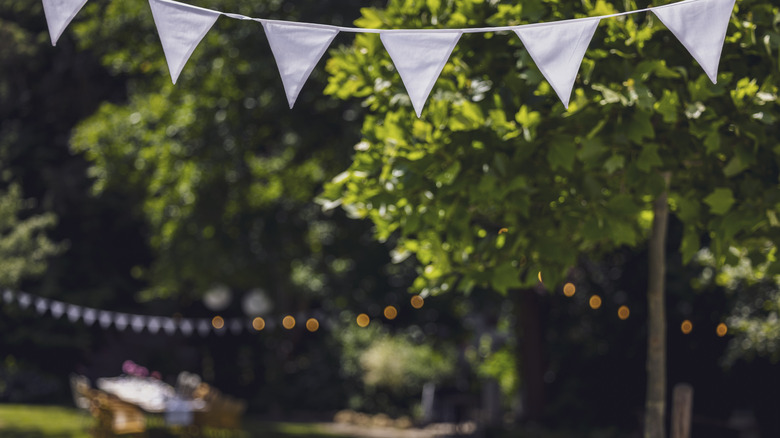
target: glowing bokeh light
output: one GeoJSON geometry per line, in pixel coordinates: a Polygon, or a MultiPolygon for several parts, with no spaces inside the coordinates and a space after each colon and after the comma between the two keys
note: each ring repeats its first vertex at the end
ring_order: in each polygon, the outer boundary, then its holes
{"type": "Polygon", "coordinates": [[[220,316],[215,316],[212,320],[212,326],[216,329],[222,329],[224,326],[224,319],[220,316]]]}
{"type": "Polygon", "coordinates": [[[691,321],[687,320],[684,320],[681,325],[681,329],[682,333],[687,335],[691,332],[693,327],[691,321]]]}
{"type": "Polygon", "coordinates": [[[594,295],[590,297],[589,302],[590,307],[595,310],[600,308],[602,304],[602,300],[600,296],[596,295],[594,295]]]}
{"type": "Polygon", "coordinates": [[[257,331],[260,331],[264,329],[266,324],[265,323],[264,319],[261,317],[257,317],[253,319],[252,324],[253,328],[257,331]]]}
{"type": "Polygon", "coordinates": [[[368,326],[370,322],[370,319],[368,315],[364,313],[360,313],[357,317],[356,321],[358,325],[358,326],[363,327],[363,328],[368,326]]]}
{"type": "Polygon", "coordinates": [[[540,270],[538,273],[538,280],[541,284],[543,282],[542,279],[542,274],[540,270]]]}
{"type": "Polygon", "coordinates": [[[621,320],[625,320],[629,317],[630,313],[630,311],[628,307],[624,305],[619,307],[618,312],[618,316],[621,320]]]}
{"type": "Polygon", "coordinates": [[[576,291],[576,287],[571,283],[566,283],[563,288],[563,292],[565,296],[570,297],[574,295],[576,291]]]}
{"type": "Polygon", "coordinates": [[[316,332],[319,328],[319,322],[314,318],[309,318],[306,322],[306,327],[308,331],[312,332],[316,332]]]}
{"type": "Polygon", "coordinates": [[[296,322],[294,317],[293,317],[289,315],[283,318],[282,324],[284,328],[289,330],[295,327],[296,322]]]}
{"type": "Polygon", "coordinates": [[[716,329],[717,336],[722,337],[726,335],[728,330],[727,325],[724,323],[719,323],[716,329]]]}
{"type": "Polygon", "coordinates": [[[411,304],[415,309],[419,309],[423,307],[424,303],[424,299],[420,296],[416,295],[411,298],[411,304]]]}
{"type": "Polygon", "coordinates": [[[388,320],[392,320],[396,318],[398,314],[398,313],[397,309],[393,306],[386,306],[384,310],[384,315],[388,320]]]}

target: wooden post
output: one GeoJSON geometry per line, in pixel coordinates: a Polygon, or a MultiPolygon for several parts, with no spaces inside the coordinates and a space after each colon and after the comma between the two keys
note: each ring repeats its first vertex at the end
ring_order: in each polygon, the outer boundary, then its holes
{"type": "Polygon", "coordinates": [[[693,396],[693,386],[683,383],[675,385],[673,392],[672,409],[671,438],[690,438],[691,423],[693,396]]]}
{"type": "Polygon", "coordinates": [[[644,429],[644,438],[665,438],[666,374],[666,328],[665,305],[665,257],[668,214],[668,195],[671,173],[666,171],[662,175],[666,184],[665,190],[658,196],[653,205],[654,214],[651,233],[649,237],[648,290],[647,294],[648,304],[647,386],[644,429]]]}

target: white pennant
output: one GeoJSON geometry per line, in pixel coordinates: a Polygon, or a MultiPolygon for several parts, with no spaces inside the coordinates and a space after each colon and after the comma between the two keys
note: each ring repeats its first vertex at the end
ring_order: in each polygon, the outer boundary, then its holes
{"type": "Polygon", "coordinates": [[[56,46],[58,39],[75,16],[81,9],[88,0],[42,0],[44,12],[46,18],[51,40],[53,46],[56,46]]]}
{"type": "Polygon", "coordinates": [[[542,25],[523,26],[514,30],[546,79],[550,84],[564,105],[568,109],[570,99],[573,86],[584,55],[599,23],[599,18],[570,20],[542,25]]]}
{"type": "MultiPolygon", "coordinates": [[[[169,335],[173,335],[175,333],[176,329],[176,325],[175,321],[171,318],[164,318],[163,320],[162,327],[165,332],[169,335]]],[[[150,326],[151,328],[151,323],[150,326]]]]}
{"type": "Polygon", "coordinates": [[[444,66],[463,32],[458,30],[450,32],[421,32],[417,31],[391,32],[380,32],[380,38],[401,77],[416,113],[420,118],[422,110],[429,95],[444,66]]]}
{"type": "Polygon", "coordinates": [[[29,294],[22,292],[20,292],[17,297],[17,299],[18,303],[21,308],[25,309],[30,306],[32,302],[32,298],[29,294]]]}
{"type": "Polygon", "coordinates": [[[192,322],[188,319],[183,319],[180,323],[179,327],[182,333],[186,336],[190,336],[194,330],[192,322]]]}
{"type": "Polygon", "coordinates": [[[53,316],[57,319],[59,319],[65,312],[65,304],[61,302],[56,301],[52,301],[50,305],[50,311],[52,315],[53,316]]]}
{"type": "Polygon", "coordinates": [[[100,311],[98,319],[99,323],[99,324],[103,329],[107,329],[112,323],[113,322],[113,318],[111,312],[105,311],[100,311]]]}
{"type": "Polygon", "coordinates": [[[232,334],[237,335],[241,333],[243,324],[242,325],[242,320],[235,318],[230,321],[229,328],[232,334]]]}
{"type": "Polygon", "coordinates": [[[155,334],[160,330],[161,326],[160,318],[154,317],[150,317],[148,321],[147,329],[151,334],[155,334]]]}
{"type": "Polygon", "coordinates": [[[305,82],[320,59],[338,33],[338,29],[309,26],[297,24],[263,21],[262,23],[280,74],[290,108],[292,108],[305,82]]]}
{"type": "Polygon", "coordinates": [[[10,304],[14,299],[15,295],[13,291],[7,289],[3,291],[3,299],[6,304],[10,304]]]}
{"type": "Polygon", "coordinates": [[[144,328],[146,324],[145,319],[143,316],[139,315],[135,315],[131,316],[131,323],[130,323],[132,330],[136,333],[140,333],[144,328]]]}
{"type": "Polygon", "coordinates": [[[92,326],[97,318],[97,312],[95,309],[89,308],[85,308],[83,312],[82,319],[84,323],[88,326],[92,326]]]}
{"type": "Polygon", "coordinates": [[[67,306],[67,309],[66,314],[69,321],[75,323],[80,318],[82,314],[82,310],[79,306],[73,305],[72,304],[67,306]]]}
{"type": "Polygon", "coordinates": [[[199,334],[203,337],[205,337],[209,333],[211,329],[211,325],[208,319],[200,319],[197,326],[197,330],[199,334]]]}
{"type": "Polygon", "coordinates": [[[168,0],[149,0],[155,22],[169,68],[173,83],[175,84],[184,66],[197,46],[213,25],[221,13],[214,11],[172,1],[168,0]]]}
{"type": "Polygon", "coordinates": [[[700,65],[712,82],[716,84],[719,61],[730,17],[736,0],[710,0],[706,1],[689,1],[650,9],[677,38],[700,65]]]}
{"type": "Polygon", "coordinates": [[[121,331],[125,330],[129,323],[129,318],[128,314],[118,313],[115,318],[114,320],[114,324],[117,329],[121,331]]]}
{"type": "Polygon", "coordinates": [[[37,298],[35,299],[35,303],[34,305],[37,313],[40,314],[44,314],[48,309],[48,300],[47,300],[43,298],[37,298]]]}

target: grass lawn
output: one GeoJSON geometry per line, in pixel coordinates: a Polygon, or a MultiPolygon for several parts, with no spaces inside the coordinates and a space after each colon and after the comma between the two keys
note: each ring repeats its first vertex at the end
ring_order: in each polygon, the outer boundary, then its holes
{"type": "MultiPolygon", "coordinates": [[[[7,438],[91,438],[89,431],[93,421],[89,414],[70,407],[27,405],[20,405],[0,404],[0,437],[7,438]]],[[[249,418],[244,421],[244,432],[231,435],[242,438],[290,438],[301,437],[324,438],[345,438],[327,432],[322,427],[315,424],[304,423],[262,422],[249,418]]],[[[179,436],[161,427],[153,426],[149,430],[149,438],[175,437],[179,436]]],[[[205,433],[205,437],[226,435],[205,433]]],[[[154,424],[160,424],[162,419],[155,419],[154,424]]]]}

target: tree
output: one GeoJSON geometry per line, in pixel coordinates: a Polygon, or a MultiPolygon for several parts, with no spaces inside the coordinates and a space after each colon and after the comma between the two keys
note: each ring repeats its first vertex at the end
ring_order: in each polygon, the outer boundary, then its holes
{"type": "MultiPolygon", "coordinates": [[[[354,216],[371,218],[380,241],[397,235],[396,253],[415,256],[421,265],[412,290],[433,295],[455,289],[469,294],[477,285],[503,291],[534,286],[539,272],[550,289],[559,284],[580,254],[595,254],[618,246],[642,247],[655,220],[654,247],[664,253],[662,217],[667,206],[686,227],[680,254],[687,263],[700,247],[702,235],[719,260],[725,260],[731,242],[772,239],[776,234],[778,151],[771,141],[776,131],[777,69],[777,8],[766,2],[741,3],[729,26],[717,86],[710,81],[670,33],[650,14],[635,14],[602,21],[583,63],[567,112],[515,36],[489,33],[463,36],[439,79],[420,119],[416,118],[391,62],[375,34],[359,34],[351,47],[335,51],[328,63],[330,82],[326,92],[344,99],[359,97],[369,110],[351,167],[328,184],[323,197],[329,205],[340,205],[354,216]]],[[[618,7],[608,1],[582,2],[533,1],[514,5],[468,0],[448,2],[430,1],[423,3],[391,1],[385,9],[364,9],[358,26],[379,28],[470,27],[517,24],[615,13],[618,7]]],[[[649,369],[646,436],[663,437],[666,384],[663,357],[648,363],[649,369]]],[[[650,314],[652,355],[664,351],[663,314],[650,314]]],[[[663,297],[662,271],[656,271],[655,297],[663,297]]],[[[644,6],[628,1],[627,10],[644,6]]]]}

